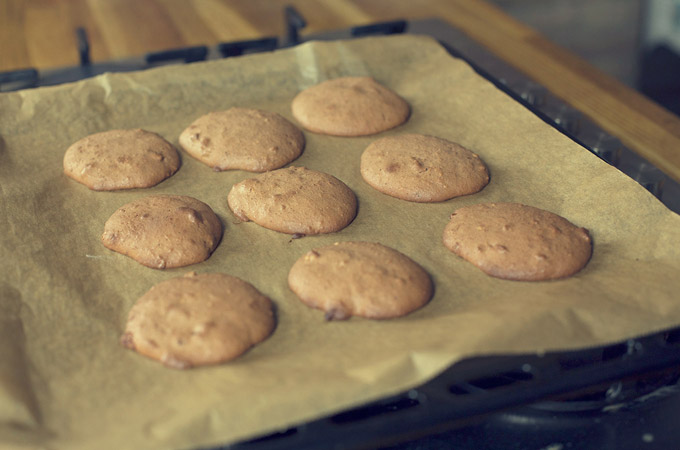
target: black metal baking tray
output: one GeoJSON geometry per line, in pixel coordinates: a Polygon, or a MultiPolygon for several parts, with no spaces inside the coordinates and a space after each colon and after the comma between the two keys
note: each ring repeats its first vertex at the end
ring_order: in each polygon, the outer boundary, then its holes
{"type": "Polygon", "coordinates": [[[460,448],[467,449],[545,449],[558,450],[568,448],[591,449],[673,449],[680,433],[676,423],[680,409],[680,327],[606,346],[583,350],[540,354],[500,355],[466,359],[454,365],[426,384],[391,397],[252,440],[224,447],[233,450],[318,449],[322,448],[345,449],[391,448],[395,450],[460,448]]]}
{"type": "MultiPolygon", "coordinates": [[[[570,448],[599,449],[664,449],[676,447],[680,434],[676,418],[680,412],[680,327],[598,348],[541,354],[485,356],[460,361],[426,384],[400,394],[270,434],[220,448],[238,450],[310,449],[357,449],[390,448],[394,450],[436,449],[532,449],[561,450],[570,448]]],[[[103,63],[91,63],[87,38],[83,30],[76,31],[81,66],[41,72],[30,69],[0,75],[1,90],[27,88],[69,82],[107,72],[138,70],[162,64],[186,63],[292,46],[308,40],[347,39],[369,35],[407,32],[435,37],[452,55],[467,61],[477,72],[553,127],[641,183],[671,209],[680,212],[680,190],[678,184],[635,154],[567,104],[493,55],[458,30],[437,19],[388,22],[300,37],[306,21],[295,9],[285,8],[287,36],[218,44],[214,49],[202,46],[153,53],[142,57],[103,63]]]]}
{"type": "MultiPolygon", "coordinates": [[[[454,365],[426,384],[391,397],[251,440],[224,447],[235,450],[320,449],[360,449],[389,448],[395,450],[438,449],[532,449],[561,450],[569,448],[606,450],[665,449],[676,447],[680,434],[676,418],[680,411],[680,327],[606,346],[576,351],[518,355],[500,355],[466,359],[454,365]]],[[[447,24],[433,19],[411,22],[397,21],[311,36],[305,39],[334,39],[408,31],[433,36],[453,55],[468,62],[478,73],[543,120],[608,163],[614,165],[644,186],[673,210],[680,211],[680,187],[659,170],[647,170],[648,163],[578,112],[447,24]]],[[[293,30],[287,40],[298,39],[299,30],[293,30]]]]}

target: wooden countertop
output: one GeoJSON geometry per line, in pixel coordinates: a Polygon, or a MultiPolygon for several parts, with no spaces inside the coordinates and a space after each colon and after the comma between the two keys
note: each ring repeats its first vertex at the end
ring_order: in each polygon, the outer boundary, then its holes
{"type": "Polygon", "coordinates": [[[284,34],[283,8],[292,4],[308,21],[302,35],[346,28],[351,26],[398,19],[439,18],[454,26],[579,110],[607,131],[676,180],[680,182],[680,117],[676,116],[562,48],[554,45],[537,32],[511,18],[495,7],[481,0],[220,0],[7,0],[0,1],[0,71],[32,67],[40,69],[78,64],[74,29],[84,26],[90,39],[92,61],[98,62],[142,55],[151,51],[196,45],[213,45],[223,42],[284,34]]]}

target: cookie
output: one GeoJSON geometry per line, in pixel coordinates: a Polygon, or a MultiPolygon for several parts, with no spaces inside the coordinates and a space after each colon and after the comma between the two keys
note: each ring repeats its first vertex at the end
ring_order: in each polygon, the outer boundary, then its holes
{"type": "Polygon", "coordinates": [[[360,136],[376,134],[402,124],[409,118],[410,110],[408,103],[394,92],[369,77],[344,77],[325,81],[302,91],[292,101],[292,113],[296,120],[307,130],[318,133],[339,136],[360,136]]]}
{"type": "Polygon", "coordinates": [[[212,112],[198,118],[182,132],[179,138],[180,146],[191,156],[218,171],[236,169],[254,172],[264,172],[282,167],[294,160],[300,155],[305,145],[305,139],[302,131],[282,116],[273,112],[235,107],[224,111],[212,112]]]}
{"type": "Polygon", "coordinates": [[[592,253],[592,243],[588,231],[551,212],[517,203],[488,203],[462,207],[453,213],[444,231],[443,238],[444,245],[453,252],[476,266],[489,275],[503,279],[533,281],[558,279],[570,276],[581,270],[588,262],[592,253]]]}
{"type": "Polygon", "coordinates": [[[408,257],[393,249],[377,243],[363,242],[343,242],[311,250],[297,260],[289,271],[288,282],[290,288],[307,306],[325,311],[327,320],[340,320],[354,315],[373,319],[385,319],[403,316],[425,305],[433,295],[432,281],[424,269],[408,257]]]}
{"type": "Polygon", "coordinates": [[[379,139],[370,144],[362,154],[360,167],[361,175],[367,183],[378,191],[397,198],[414,202],[438,202],[478,192],[486,186],[489,180],[489,174],[486,166],[476,154],[458,144],[436,137],[417,134],[405,134],[396,136],[390,136],[379,139]]]}
{"type": "Polygon", "coordinates": [[[236,216],[243,221],[252,221],[266,228],[284,233],[310,235],[336,232],[350,224],[356,215],[357,207],[356,197],[352,190],[341,181],[331,175],[302,167],[287,167],[259,175],[234,185],[228,195],[228,205],[236,216]]]}
{"type": "Polygon", "coordinates": [[[182,277],[174,278],[156,284],[138,300],[130,310],[124,333],[121,338],[122,345],[152,359],[158,360],[169,367],[179,369],[218,364],[234,359],[270,336],[275,326],[275,319],[271,300],[262,294],[250,284],[236,277],[220,273],[202,274],[190,273],[182,277]]]}
{"type": "Polygon", "coordinates": [[[63,161],[64,174],[93,190],[105,191],[152,187],[174,174],[180,166],[180,160],[176,149],[158,134],[140,129],[117,129],[89,135],[72,144],[66,151],[63,161]]]}
{"type": "Polygon", "coordinates": [[[222,226],[219,219],[208,205],[192,197],[168,195],[152,195],[131,202],[121,207],[107,220],[102,237],[102,242],[107,248],[130,257],[142,264],[151,268],[162,269],[180,267],[204,261],[209,257],[218,244],[222,235],[222,226]]]}

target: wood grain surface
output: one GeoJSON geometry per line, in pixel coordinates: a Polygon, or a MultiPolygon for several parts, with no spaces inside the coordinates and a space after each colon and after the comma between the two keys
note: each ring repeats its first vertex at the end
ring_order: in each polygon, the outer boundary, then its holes
{"type": "Polygon", "coordinates": [[[286,5],[293,5],[308,21],[302,35],[395,19],[420,19],[437,17],[456,27],[581,111],[607,131],[621,139],[624,144],[680,182],[680,118],[590,65],[572,53],[551,43],[537,32],[504,14],[501,10],[481,0],[143,0],[1,0],[0,5],[0,71],[32,67],[41,69],[79,64],[74,29],[84,27],[89,35],[92,61],[98,62],[143,55],[147,52],[194,45],[213,45],[222,42],[284,34],[283,10],[286,5]]]}

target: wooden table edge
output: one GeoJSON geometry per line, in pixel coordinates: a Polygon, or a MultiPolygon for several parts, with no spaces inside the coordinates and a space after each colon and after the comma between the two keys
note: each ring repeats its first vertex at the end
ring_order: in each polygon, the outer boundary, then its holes
{"type": "Polygon", "coordinates": [[[457,0],[458,15],[446,14],[444,19],[497,56],[544,87],[549,91],[578,110],[607,132],[620,139],[625,146],[656,166],[673,179],[680,182],[680,118],[646,97],[596,68],[571,52],[551,42],[536,31],[512,18],[496,7],[482,1],[472,2],[457,0]]]}

